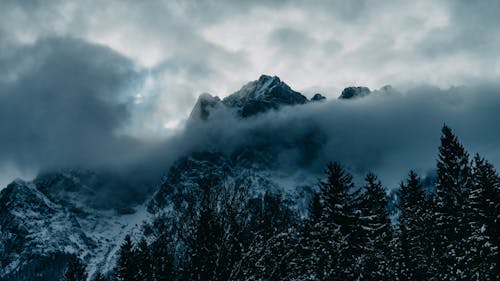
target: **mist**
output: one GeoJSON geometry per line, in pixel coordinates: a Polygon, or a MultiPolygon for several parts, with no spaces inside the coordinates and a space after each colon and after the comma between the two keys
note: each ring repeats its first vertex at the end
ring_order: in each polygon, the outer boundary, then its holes
{"type": "Polygon", "coordinates": [[[348,167],[352,173],[361,176],[370,171],[378,173],[388,188],[395,188],[411,169],[425,176],[433,171],[436,162],[442,126],[446,124],[451,127],[471,154],[479,153],[495,164],[500,163],[497,144],[500,140],[495,117],[500,107],[499,85],[493,84],[487,85],[454,87],[447,89],[442,89],[431,86],[420,86],[405,92],[400,92],[390,86],[374,91],[366,97],[349,100],[331,99],[325,102],[310,103],[305,105],[286,107],[279,111],[270,112],[248,119],[241,119],[224,109],[215,112],[208,121],[188,126],[183,136],[186,140],[181,143],[189,143],[198,149],[210,149],[224,152],[228,155],[244,147],[264,150],[277,155],[275,167],[292,173],[303,170],[319,176],[328,161],[339,161],[348,167]]]}

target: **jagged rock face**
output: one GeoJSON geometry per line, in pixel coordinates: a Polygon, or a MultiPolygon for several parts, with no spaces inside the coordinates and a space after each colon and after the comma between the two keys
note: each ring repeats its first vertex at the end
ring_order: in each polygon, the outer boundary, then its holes
{"type": "Polygon", "coordinates": [[[275,76],[262,75],[258,80],[250,82],[244,86],[238,91],[225,98],[221,102],[220,98],[205,93],[200,96],[190,115],[190,120],[207,120],[213,111],[221,107],[224,107],[235,112],[239,117],[246,118],[271,110],[277,110],[284,106],[298,105],[307,103],[308,99],[300,93],[293,90],[285,83],[275,76]]]}
{"type": "Polygon", "coordinates": [[[205,94],[200,95],[190,115],[190,120],[197,120],[195,119],[207,120],[209,117],[211,112],[217,108],[219,105],[220,107],[221,102],[220,98],[215,96],[215,97],[207,93],[203,93],[205,94]]]}
{"type": "Polygon", "coordinates": [[[326,99],[326,97],[325,97],[319,93],[316,93],[311,99],[312,102],[321,101],[325,101],[326,99]]]}
{"type": "Polygon", "coordinates": [[[226,176],[230,176],[232,172],[231,164],[226,157],[219,153],[213,152],[199,152],[180,159],[170,168],[159,189],[148,204],[148,211],[154,213],[171,205],[176,209],[182,209],[184,205],[193,204],[193,200],[192,195],[201,194],[200,190],[208,180],[213,185],[217,185],[221,183],[222,179],[226,176]]]}
{"type": "Polygon", "coordinates": [[[292,105],[303,104],[308,101],[306,97],[299,93],[294,91],[277,77],[262,75],[259,80],[251,82],[242,87],[240,90],[223,99],[223,103],[227,106],[232,108],[236,108],[240,116],[247,117],[273,109],[278,109],[285,105],[292,105]]]}
{"type": "Polygon", "coordinates": [[[78,207],[82,205],[91,206],[95,204],[96,191],[91,188],[93,180],[96,180],[96,175],[90,171],[77,171],[73,172],[49,172],[38,175],[33,182],[37,189],[50,199],[52,201],[67,207],[78,207]]]}
{"type": "MultiPolygon", "coordinates": [[[[18,180],[12,183],[1,192],[0,201],[0,277],[3,277],[24,266],[29,265],[31,261],[39,257],[50,256],[58,252],[63,253],[66,249],[70,249],[85,239],[80,226],[71,212],[67,212],[62,206],[55,203],[37,189],[35,184],[18,180]],[[71,235],[64,234],[67,231],[71,231],[71,235]]],[[[87,245],[91,247],[96,245],[87,245]]]]}
{"type": "Polygon", "coordinates": [[[344,89],[339,97],[339,99],[351,99],[363,97],[371,93],[370,89],[366,87],[348,87],[344,89]]]}
{"type": "MultiPolygon", "coordinates": [[[[227,156],[217,152],[200,152],[180,159],[173,165],[164,179],[159,189],[148,204],[148,211],[152,213],[165,213],[165,210],[177,214],[178,217],[193,213],[201,201],[203,191],[209,189],[211,193],[216,193],[229,184],[232,188],[239,188],[245,186],[249,190],[248,199],[260,197],[267,192],[274,193],[279,192],[288,200],[295,203],[299,212],[306,210],[306,206],[312,191],[311,187],[316,183],[316,177],[303,178],[299,181],[290,180],[290,175],[286,173],[280,173],[273,169],[269,169],[264,165],[259,165],[255,162],[268,160],[253,158],[256,154],[248,155],[245,149],[231,156],[227,156]],[[246,166],[253,159],[252,167],[246,166]]],[[[266,157],[257,153],[259,157],[266,157]]],[[[188,215],[183,219],[189,219],[188,215]]]]}
{"type": "Polygon", "coordinates": [[[9,185],[0,192],[0,280],[30,280],[31,274],[37,273],[37,280],[56,280],[48,277],[45,279],[39,276],[52,276],[55,269],[63,268],[69,254],[77,254],[89,264],[89,269],[91,273],[97,268],[109,270],[117,248],[120,244],[123,236],[130,231],[138,223],[147,218],[144,210],[136,211],[132,214],[120,214],[112,210],[96,209],[87,205],[93,193],[88,190],[88,186],[82,184],[87,178],[80,180],[74,174],[51,173],[39,177],[31,183],[17,180],[9,185]],[[42,263],[47,268],[39,268],[42,263]]]}
{"type": "Polygon", "coordinates": [[[67,208],[90,208],[100,210],[114,210],[125,213],[130,212],[129,207],[143,202],[150,191],[147,187],[142,188],[141,192],[139,188],[130,188],[129,184],[126,179],[119,179],[117,175],[101,172],[98,173],[94,171],[83,169],[66,169],[64,170],[43,172],[38,175],[33,181],[37,189],[47,196],[50,200],[67,208]],[[126,190],[129,194],[125,194],[124,190],[126,190]]]}

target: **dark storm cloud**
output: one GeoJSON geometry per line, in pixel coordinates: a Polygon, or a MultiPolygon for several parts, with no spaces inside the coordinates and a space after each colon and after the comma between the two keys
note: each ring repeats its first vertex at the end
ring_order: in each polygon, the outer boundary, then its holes
{"type": "Polygon", "coordinates": [[[58,167],[66,165],[92,165],[123,160],[121,153],[127,147],[133,144],[132,140],[119,136],[119,130],[129,122],[128,97],[122,94],[141,80],[131,61],[106,47],[90,44],[77,39],[59,38],[50,38],[41,40],[33,44],[20,47],[0,57],[1,78],[0,93],[0,131],[3,135],[0,139],[0,158],[2,162],[11,162],[23,168],[58,167]]]}

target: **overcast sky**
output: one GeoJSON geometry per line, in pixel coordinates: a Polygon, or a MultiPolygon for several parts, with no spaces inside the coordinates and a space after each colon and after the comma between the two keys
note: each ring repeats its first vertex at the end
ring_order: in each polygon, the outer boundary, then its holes
{"type": "MultiPolygon", "coordinates": [[[[438,87],[445,92],[451,87],[489,85],[489,94],[500,73],[500,32],[499,1],[263,1],[21,1],[8,0],[0,2],[0,187],[17,176],[28,177],[44,166],[54,167],[79,163],[102,165],[110,161],[126,161],[122,158],[104,159],[103,155],[120,155],[143,142],[155,142],[176,134],[182,126],[199,94],[206,92],[223,97],[235,91],[247,82],[256,79],[263,73],[278,76],[293,88],[308,95],[318,91],[333,100],[345,86],[362,85],[377,89],[389,83],[404,93],[426,84],[438,87]]],[[[134,150],[128,158],[133,158],[144,152],[134,150]]],[[[447,120],[433,120],[440,125],[447,120]]],[[[486,116],[498,120],[498,115],[486,116]]],[[[465,90],[472,96],[477,92],[465,90]]]]}

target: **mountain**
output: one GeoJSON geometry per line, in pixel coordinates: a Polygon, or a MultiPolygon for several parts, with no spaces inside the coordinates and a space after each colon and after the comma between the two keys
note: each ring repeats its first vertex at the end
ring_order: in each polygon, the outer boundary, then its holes
{"type": "Polygon", "coordinates": [[[50,280],[50,273],[57,269],[63,268],[69,254],[76,254],[88,262],[90,273],[98,269],[109,270],[114,262],[114,257],[123,236],[139,226],[147,216],[145,206],[130,206],[127,212],[102,208],[91,203],[95,194],[90,187],[84,183],[90,179],[84,177],[89,176],[88,172],[82,173],[74,171],[53,173],[37,177],[33,182],[27,182],[17,179],[0,192],[0,280],[29,280],[35,272],[40,280],[50,280]]]}
{"type": "Polygon", "coordinates": [[[316,101],[325,101],[326,99],[326,97],[325,97],[319,93],[316,93],[311,99],[311,101],[315,102],[316,101]]]}
{"type": "Polygon", "coordinates": [[[348,87],[344,89],[339,97],[339,99],[344,99],[344,100],[348,99],[352,99],[359,98],[369,95],[371,92],[369,88],[365,87],[348,87]]]}
{"type": "MultiPolygon", "coordinates": [[[[233,111],[238,116],[242,118],[247,118],[272,110],[277,110],[285,106],[302,105],[310,102],[305,96],[300,93],[293,90],[276,76],[272,76],[262,75],[258,80],[250,82],[245,85],[239,90],[221,100],[219,97],[211,95],[207,93],[201,94],[190,115],[190,119],[196,119],[207,120],[212,111],[223,108],[233,111]]],[[[316,94],[311,101],[316,101],[326,99],[319,94],[316,94]]]]}
{"type": "MultiPolygon", "coordinates": [[[[313,125],[307,130],[302,130],[289,139],[265,135],[257,131],[246,132],[254,141],[243,143],[227,151],[221,151],[200,147],[179,158],[167,171],[154,190],[125,196],[119,194],[120,186],[128,183],[116,175],[82,169],[63,170],[42,173],[32,182],[16,180],[0,192],[0,280],[28,280],[36,274],[38,280],[54,280],[54,274],[59,274],[72,253],[86,261],[90,275],[97,271],[109,272],[114,267],[117,251],[126,234],[140,233],[159,216],[193,219],[190,215],[199,205],[203,191],[207,188],[215,188],[209,191],[215,193],[229,186],[239,187],[243,186],[248,189],[248,199],[261,198],[268,193],[281,193],[288,205],[302,216],[306,215],[306,207],[317,184],[317,176],[306,171],[299,172],[287,170],[280,165],[291,154],[305,166],[318,152],[327,137],[313,125]]],[[[293,90],[277,77],[263,75],[257,80],[246,84],[238,91],[222,99],[203,93],[194,106],[190,116],[190,122],[196,122],[201,126],[219,111],[227,111],[241,122],[291,106],[308,106],[326,100],[321,94],[317,94],[310,100],[300,93],[293,90]]]]}
{"type": "Polygon", "coordinates": [[[207,93],[203,93],[205,94],[200,95],[196,103],[191,112],[189,119],[192,120],[196,119],[207,120],[210,115],[210,111],[211,112],[221,106],[221,101],[219,97],[215,97],[207,93]]]}
{"type": "Polygon", "coordinates": [[[231,108],[236,108],[238,113],[242,117],[247,117],[255,115],[259,113],[265,112],[271,109],[277,109],[287,105],[297,105],[304,104],[308,102],[307,98],[301,94],[293,90],[276,76],[272,77],[263,74],[257,81],[250,82],[244,86],[238,91],[223,99],[223,104],[231,108]]]}

